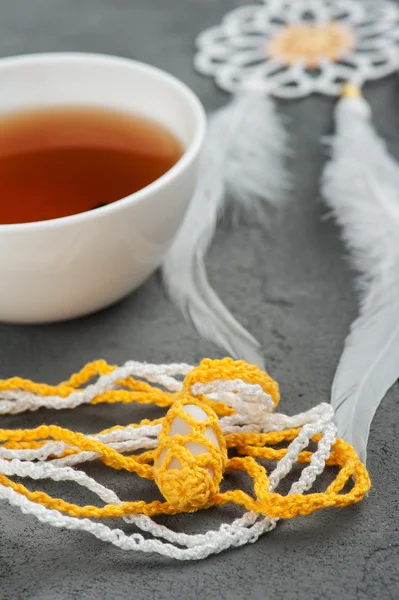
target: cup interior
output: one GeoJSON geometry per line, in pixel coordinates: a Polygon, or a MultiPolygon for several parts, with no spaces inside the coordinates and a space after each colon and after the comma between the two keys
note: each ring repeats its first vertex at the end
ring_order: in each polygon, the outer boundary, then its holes
{"type": "Polygon", "coordinates": [[[0,60],[0,83],[2,90],[0,97],[0,113],[23,110],[29,108],[69,106],[96,107],[106,107],[138,113],[154,119],[170,129],[182,142],[186,149],[192,142],[201,120],[201,112],[198,101],[186,86],[172,76],[153,67],[128,59],[103,55],[72,53],[52,53],[39,55],[30,55],[0,60]]]}
{"type": "MultiPolygon", "coordinates": [[[[37,54],[0,59],[0,116],[12,112],[18,112],[40,108],[83,107],[104,108],[133,113],[151,119],[168,128],[181,141],[184,151],[183,156],[161,179],[178,173],[197,154],[202,143],[206,125],[204,111],[200,102],[187,86],[172,76],[158,69],[130,59],[97,54],[75,53],[51,53],[47,54],[37,54]]],[[[141,190],[127,197],[131,200],[139,197],[141,190]]],[[[0,225],[0,229],[7,227],[18,227],[18,225],[0,225]]],[[[78,217],[74,215],[68,218],[78,217]]]]}

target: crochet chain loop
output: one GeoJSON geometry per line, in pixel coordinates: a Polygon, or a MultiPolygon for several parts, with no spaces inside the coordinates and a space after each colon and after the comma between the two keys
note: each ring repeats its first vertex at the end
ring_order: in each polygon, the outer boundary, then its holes
{"type": "Polygon", "coordinates": [[[230,546],[252,541],[275,526],[278,519],[306,515],[322,508],[347,505],[360,501],[370,488],[369,475],[351,446],[337,439],[331,406],[323,404],[305,413],[292,417],[276,414],[272,410],[279,402],[278,385],[270,376],[254,366],[230,359],[215,361],[207,359],[194,368],[184,364],[152,365],[129,361],[123,367],[110,366],[104,360],[90,363],[68,380],[53,386],[16,378],[0,381],[0,414],[13,414],[48,406],[54,409],[75,408],[81,404],[116,403],[155,404],[169,409],[164,418],[106,429],[95,435],[85,435],[53,425],[43,425],[34,429],[0,430],[0,497],[53,525],[82,529],[124,548],[158,552],[183,559],[201,558],[230,546]],[[115,470],[126,470],[142,478],[155,480],[166,501],[121,501],[115,493],[72,466],[97,458],[115,470]],[[216,532],[191,536],[175,533],[148,518],[194,511],[229,503],[240,505],[248,511],[242,518],[216,532]],[[74,481],[96,493],[105,504],[80,506],[37,490],[32,491],[12,477],[74,481]],[[148,540],[136,533],[134,538],[90,520],[121,517],[168,543],[156,539],[148,540]],[[253,495],[239,489],[220,492],[220,484],[224,475],[233,471],[244,471],[253,482],[253,495]],[[338,467],[337,475],[324,492],[306,493],[325,467],[338,467]],[[275,489],[296,463],[306,465],[286,496],[278,493],[275,489]],[[262,459],[274,462],[276,467],[269,474],[261,463],[262,459]],[[351,479],[352,489],[341,492],[351,479]],[[306,449],[311,441],[315,444],[315,451],[306,449]],[[235,455],[229,458],[227,452],[235,450],[235,455]],[[188,548],[175,548],[174,543],[188,548]]]}

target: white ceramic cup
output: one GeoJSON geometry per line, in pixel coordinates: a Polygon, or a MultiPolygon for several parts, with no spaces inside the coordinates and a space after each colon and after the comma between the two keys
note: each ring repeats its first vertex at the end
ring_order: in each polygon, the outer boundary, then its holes
{"type": "Polygon", "coordinates": [[[151,118],[168,127],[182,142],[185,150],[181,159],[161,177],[146,187],[121,200],[92,211],[58,219],[24,224],[0,225],[0,322],[39,323],[70,319],[96,311],[114,303],[134,290],[159,266],[181,223],[194,188],[198,162],[206,127],[206,119],[202,105],[194,94],[179,80],[153,67],[127,59],[96,54],[74,53],[52,53],[0,59],[0,116],[11,112],[37,108],[62,106],[99,107],[120,109],[151,118]]]}

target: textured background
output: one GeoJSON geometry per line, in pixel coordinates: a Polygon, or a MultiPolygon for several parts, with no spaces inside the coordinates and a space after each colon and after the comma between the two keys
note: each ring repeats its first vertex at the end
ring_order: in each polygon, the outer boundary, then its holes
{"type": "MultiPolygon", "coordinates": [[[[147,600],[210,598],[235,600],[286,599],[344,599],[363,600],[396,598],[399,584],[398,482],[398,386],[387,395],[374,420],[369,445],[369,466],[374,488],[363,504],[340,511],[331,511],[281,524],[276,531],[252,545],[195,563],[179,563],[153,556],[126,553],[83,534],[50,529],[3,503],[0,510],[0,598],[16,600],[128,599],[147,600]]],[[[329,399],[330,384],[348,327],[356,312],[356,300],[338,231],[331,220],[323,220],[326,210],[319,198],[318,183],[325,156],[319,139],[332,131],[332,100],[315,97],[281,105],[281,111],[289,116],[294,156],[292,167],[297,193],[279,223],[269,235],[249,224],[233,231],[221,226],[207,260],[211,281],[231,310],[262,342],[268,369],[281,382],[282,410],[292,414],[329,399]]],[[[192,72],[193,37],[240,2],[225,0],[0,0],[0,55],[63,50],[97,51],[137,58],[172,72],[193,88],[209,110],[226,101],[210,81],[192,72]]],[[[199,340],[192,328],[183,322],[177,310],[166,299],[157,273],[138,291],[116,307],[78,322],[42,327],[0,327],[0,377],[16,374],[49,382],[59,381],[88,361],[101,356],[115,364],[130,358],[159,362],[183,360],[194,363],[206,355],[220,356],[215,348],[199,340]]],[[[46,421],[88,432],[134,420],[143,413],[133,408],[82,407],[71,413],[40,413],[1,420],[5,427],[30,427],[46,421]]],[[[396,76],[366,87],[380,133],[385,136],[393,153],[399,158],[398,119],[399,80],[396,76]]],[[[134,475],[113,474],[91,465],[89,471],[111,486],[124,498],[152,496],[154,490],[137,483],[134,475]]],[[[219,522],[220,513],[215,512],[174,520],[173,526],[201,531],[219,522]]],[[[51,492],[89,503],[91,496],[67,486],[47,487],[51,492]]],[[[227,509],[222,517],[232,518],[227,509]]]]}

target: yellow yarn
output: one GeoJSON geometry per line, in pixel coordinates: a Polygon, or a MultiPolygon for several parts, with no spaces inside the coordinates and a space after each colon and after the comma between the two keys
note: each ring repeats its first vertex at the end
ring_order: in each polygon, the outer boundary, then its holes
{"type": "Polygon", "coordinates": [[[215,411],[187,395],[177,401],[168,412],[165,418],[162,431],[159,437],[159,445],[154,455],[154,468],[155,480],[162,494],[170,504],[178,510],[188,512],[208,506],[219,490],[219,486],[227,463],[227,453],[225,441],[215,411]],[[198,421],[183,409],[188,406],[198,406],[206,415],[206,420],[198,421]],[[188,426],[189,432],[185,434],[170,434],[171,427],[176,418],[188,426]],[[191,443],[199,445],[205,452],[194,456],[187,445],[191,443]],[[217,445],[206,436],[207,430],[211,430],[217,441],[217,445]],[[171,461],[177,461],[177,468],[171,468],[171,461]]]}
{"type": "MultiPolygon", "coordinates": [[[[123,389],[101,393],[93,399],[92,404],[122,402],[152,403],[164,407],[171,407],[165,418],[153,421],[145,420],[132,426],[163,423],[158,448],[135,455],[126,456],[105,444],[84,435],[56,426],[43,426],[33,429],[8,430],[0,429],[0,446],[15,449],[35,449],[52,439],[62,441],[70,446],[64,456],[83,450],[96,452],[110,468],[127,470],[149,480],[154,478],[167,502],[147,502],[141,501],[129,502],[101,507],[76,505],[39,491],[31,491],[21,484],[16,483],[4,475],[0,475],[0,484],[11,488],[34,502],[75,517],[113,518],[135,513],[151,516],[193,511],[215,505],[219,506],[234,503],[258,514],[273,518],[290,518],[311,513],[322,508],[347,505],[360,501],[370,487],[370,480],[366,469],[350,445],[338,439],[326,464],[340,468],[335,479],[324,492],[285,496],[268,490],[268,478],[266,470],[256,459],[279,460],[285,456],[287,449],[273,447],[296,438],[299,430],[295,429],[266,433],[234,433],[223,436],[217,416],[233,415],[235,411],[223,403],[215,402],[203,396],[197,398],[192,395],[192,386],[198,383],[208,383],[213,381],[242,379],[246,383],[259,384],[277,405],[279,398],[278,385],[269,375],[241,361],[224,360],[214,361],[206,359],[185,377],[182,393],[169,393],[132,378],[117,382],[123,389]],[[253,481],[255,498],[241,490],[220,492],[219,487],[224,473],[235,470],[245,471],[253,481]],[[170,435],[172,425],[177,417],[190,429],[187,433],[170,435]],[[205,412],[206,418],[200,421],[185,411],[190,404],[205,412]],[[194,454],[186,447],[188,442],[203,445],[205,452],[194,454]],[[352,488],[344,493],[341,492],[351,478],[353,482],[352,488]],[[234,449],[237,455],[229,459],[226,449],[234,449]],[[179,468],[173,467],[173,460],[178,461],[179,468]]],[[[0,381],[0,392],[8,390],[24,390],[43,396],[57,395],[65,398],[96,376],[111,373],[115,368],[102,360],[90,364],[66,381],[56,386],[41,384],[18,378],[0,381]]],[[[301,463],[309,463],[313,455],[312,451],[302,451],[297,459],[301,463]]],[[[101,432],[110,432],[118,427],[101,432]]]]}

